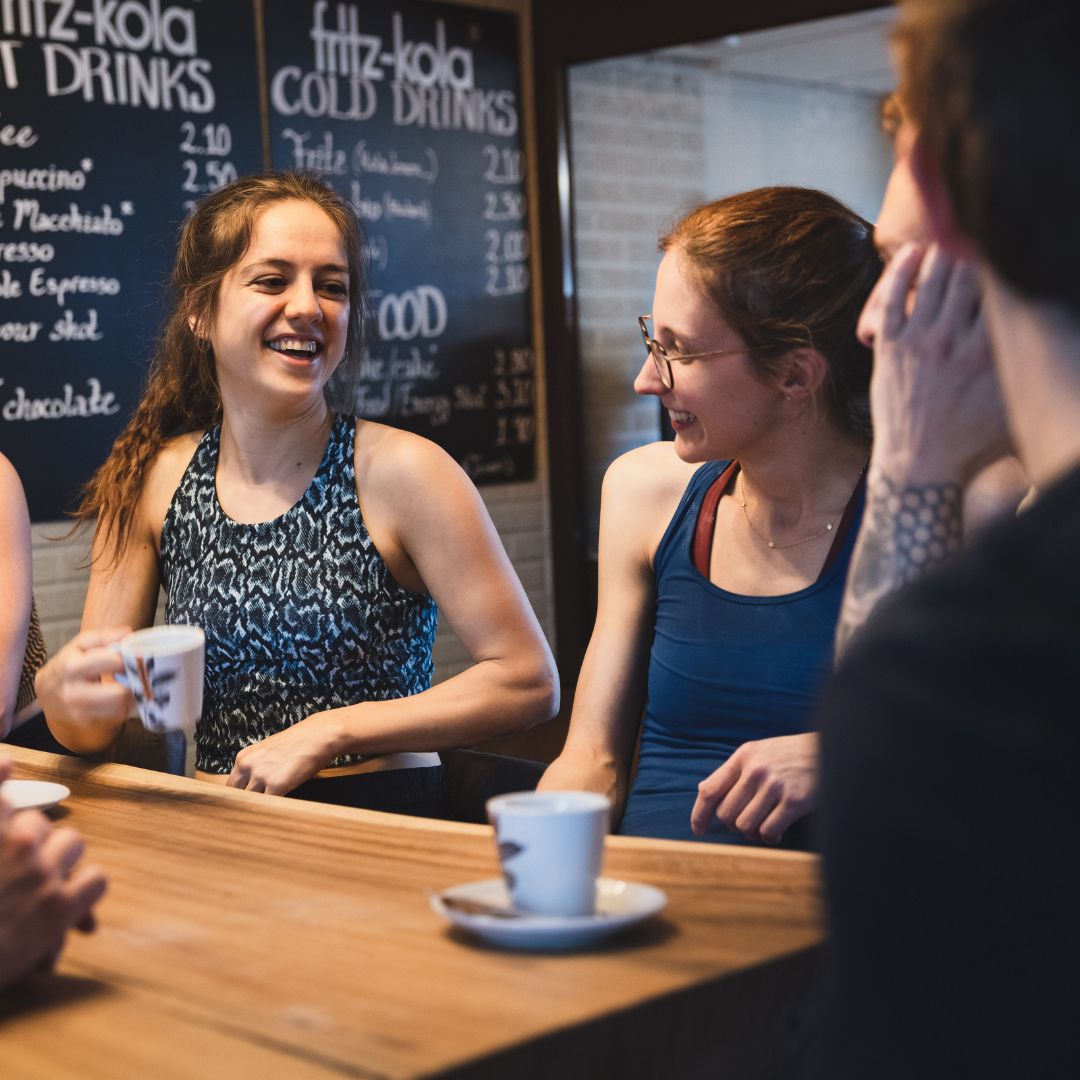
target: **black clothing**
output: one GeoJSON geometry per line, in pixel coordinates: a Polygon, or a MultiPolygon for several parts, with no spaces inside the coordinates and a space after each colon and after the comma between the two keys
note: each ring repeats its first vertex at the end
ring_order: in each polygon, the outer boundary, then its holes
{"type": "Polygon", "coordinates": [[[869,621],[845,658],[822,705],[822,836],[831,937],[830,1045],[822,1075],[837,1080],[1080,1076],[1080,913],[1072,882],[1080,828],[1077,775],[1080,764],[1080,731],[1074,687],[1080,668],[1080,468],[1045,492],[1029,513],[988,531],[966,554],[905,590],[869,621]]]}

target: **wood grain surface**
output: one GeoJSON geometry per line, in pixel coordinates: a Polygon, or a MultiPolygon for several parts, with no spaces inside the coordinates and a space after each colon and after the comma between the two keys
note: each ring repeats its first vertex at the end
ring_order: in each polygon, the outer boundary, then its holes
{"type": "Polygon", "coordinates": [[[10,747],[15,777],[61,781],[73,794],[52,815],[85,835],[89,859],[106,867],[110,882],[95,935],[71,935],[57,970],[0,998],[0,1057],[4,1079],[248,1077],[746,1077],[791,1076],[805,1057],[821,928],[817,860],[797,853],[612,837],[607,840],[604,874],[659,885],[670,897],[665,914],[598,948],[573,954],[528,954],[490,949],[451,929],[428,906],[429,891],[498,874],[491,829],[325,806],[241,792],[116,764],[96,764],[10,747]]]}

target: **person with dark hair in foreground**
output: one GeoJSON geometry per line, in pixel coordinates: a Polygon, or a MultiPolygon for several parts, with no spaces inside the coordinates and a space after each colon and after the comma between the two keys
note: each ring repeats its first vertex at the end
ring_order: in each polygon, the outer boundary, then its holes
{"type": "MultiPolygon", "coordinates": [[[[925,266],[934,270],[921,290],[910,289],[903,326],[884,327],[886,278],[881,279],[859,320],[859,339],[875,350],[870,395],[875,437],[868,478],[867,505],[853,557],[837,630],[836,651],[839,656],[878,604],[902,586],[954,555],[985,526],[1016,511],[1031,487],[1011,449],[990,353],[989,337],[974,268],[935,247],[925,266]],[[916,460],[932,475],[950,475],[957,488],[913,529],[907,515],[896,513],[891,461],[897,457],[916,460]],[[916,531],[924,540],[912,543],[916,531]]],[[[910,152],[917,131],[895,93],[882,104],[882,126],[893,139],[894,161],[874,230],[875,243],[886,267],[908,242],[926,248],[932,243],[927,216],[912,173],[910,152]]]]}
{"type": "MultiPolygon", "coordinates": [[[[1080,183],[1080,144],[1064,135],[1080,108],[1080,72],[1075,59],[1080,13],[1073,0],[904,0],[897,38],[902,98],[914,124],[909,164],[943,255],[974,265],[1011,441],[1039,496],[1028,512],[989,529],[965,552],[884,602],[850,642],[821,710],[823,843],[831,944],[832,1003],[829,1044],[820,1074],[830,1078],[1065,1077],[1080,1072],[1080,929],[1066,869],[1080,824],[1073,788],[1079,744],[1073,695],[1080,640],[1080,280],[1073,265],[1080,238],[1074,195],[1080,183]]],[[[927,544],[953,517],[963,477],[946,467],[962,455],[904,454],[898,442],[888,460],[873,463],[871,482],[889,483],[892,511],[906,523],[905,558],[927,544]]],[[[930,293],[943,305],[968,302],[941,284],[942,258],[907,244],[893,257],[879,291],[881,333],[900,339],[930,293]]],[[[986,395],[984,424],[997,425],[993,395],[986,395]]]]}

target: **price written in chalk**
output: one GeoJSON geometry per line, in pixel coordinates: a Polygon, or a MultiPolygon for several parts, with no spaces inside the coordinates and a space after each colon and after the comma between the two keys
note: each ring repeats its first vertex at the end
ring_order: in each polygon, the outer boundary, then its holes
{"type": "Polygon", "coordinates": [[[535,369],[535,354],[533,349],[529,347],[515,347],[510,349],[498,348],[494,350],[495,357],[494,376],[499,377],[531,374],[535,369]]]}
{"type": "Polygon", "coordinates": [[[484,146],[482,152],[485,164],[484,180],[491,185],[519,185],[523,182],[525,173],[525,155],[519,150],[512,148],[500,148],[490,144],[484,146]]]}
{"type": "Polygon", "coordinates": [[[529,234],[523,230],[509,230],[502,232],[494,228],[485,230],[485,261],[490,264],[517,263],[524,261],[529,255],[529,234]]]}
{"type": "Polygon", "coordinates": [[[178,149],[184,154],[193,156],[202,155],[221,157],[227,157],[232,150],[232,137],[229,125],[222,123],[210,123],[198,128],[192,121],[185,121],[180,125],[182,138],[178,149]]]}
{"type": "Polygon", "coordinates": [[[527,207],[525,194],[507,191],[494,192],[484,192],[484,203],[483,220],[494,222],[512,221],[517,222],[524,219],[527,207]]]}
{"type": "Polygon", "coordinates": [[[235,165],[228,161],[208,160],[201,163],[185,158],[181,164],[185,175],[180,189],[186,193],[201,194],[214,191],[236,179],[238,175],[235,165]]]}
{"type": "Polygon", "coordinates": [[[486,280],[484,288],[486,294],[493,297],[509,296],[523,293],[527,290],[530,278],[528,266],[523,264],[508,264],[503,266],[491,265],[486,266],[486,280]]]}
{"type": "Polygon", "coordinates": [[[535,418],[530,415],[504,415],[496,416],[496,433],[495,444],[498,448],[513,445],[531,445],[535,439],[535,418]]]}
{"type": "Polygon", "coordinates": [[[530,378],[515,377],[508,379],[496,379],[495,384],[495,397],[494,404],[495,408],[500,410],[516,408],[531,408],[534,403],[534,381],[530,378]]]}

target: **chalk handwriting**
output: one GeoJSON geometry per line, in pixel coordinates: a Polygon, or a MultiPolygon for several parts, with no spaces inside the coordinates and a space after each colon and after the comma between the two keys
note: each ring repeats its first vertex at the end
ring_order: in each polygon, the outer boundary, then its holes
{"type": "MultiPolygon", "coordinates": [[[[0,147],[8,147],[18,149],[27,149],[36,144],[39,138],[32,127],[28,125],[19,126],[15,124],[8,123],[0,126],[0,147]]],[[[3,46],[10,43],[0,42],[0,64],[3,60],[3,46]]],[[[8,80],[7,85],[13,89],[17,87],[17,83],[8,80]]]]}
{"type": "MultiPolygon", "coordinates": [[[[34,398],[29,396],[23,387],[16,386],[11,397],[0,408],[0,416],[7,421],[27,421],[56,420],[115,415],[120,407],[113,392],[103,392],[100,380],[91,377],[87,382],[88,392],[76,394],[72,385],[65,383],[59,397],[34,398]]],[[[5,381],[0,378],[0,386],[5,381]]]]}
{"type": "Polygon", "coordinates": [[[82,210],[74,203],[69,204],[68,212],[50,214],[42,212],[39,201],[35,199],[15,199],[13,203],[14,218],[12,228],[19,231],[24,225],[32,232],[64,232],[118,236],[124,232],[124,223],[118,218],[114,217],[110,205],[103,205],[100,214],[82,210]]]}
{"type": "Polygon", "coordinates": [[[194,10],[175,5],[163,6],[159,0],[143,3],[138,0],[125,0],[121,5],[114,0],[96,0],[87,8],[76,9],[73,0],[20,0],[17,4],[9,0],[0,3],[0,31],[50,41],[77,43],[84,30],[97,46],[134,51],[149,50],[178,57],[191,57],[197,54],[196,20],[194,10]]]}
{"type": "Polygon", "coordinates": [[[0,205],[4,204],[8,188],[24,191],[56,192],[61,191],[82,191],[86,184],[86,172],[80,168],[72,170],[59,168],[53,163],[45,167],[29,168],[0,169],[0,205]]]}

